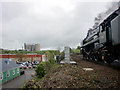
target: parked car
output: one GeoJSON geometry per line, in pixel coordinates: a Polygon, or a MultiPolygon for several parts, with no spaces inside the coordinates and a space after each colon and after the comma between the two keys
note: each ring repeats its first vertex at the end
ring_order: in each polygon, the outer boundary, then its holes
{"type": "Polygon", "coordinates": [[[30,65],[27,67],[30,69],[32,69],[32,66],[30,65]]]}
{"type": "Polygon", "coordinates": [[[20,64],[20,69],[23,69],[24,67],[24,65],[22,64],[20,64]]]}
{"type": "Polygon", "coordinates": [[[34,64],[37,65],[39,64],[39,61],[34,61],[34,64]]]}
{"type": "Polygon", "coordinates": [[[32,62],[30,63],[33,65],[36,63],[32,62]]]}
{"type": "Polygon", "coordinates": [[[23,65],[25,66],[22,68],[27,69],[28,68],[27,65],[23,65]]]}
{"type": "Polygon", "coordinates": [[[28,62],[23,62],[24,65],[28,64],[26,63],[28,62]]]}
{"type": "Polygon", "coordinates": [[[29,63],[28,66],[28,68],[32,69],[30,68],[32,68],[32,64],[29,63]]]}
{"type": "Polygon", "coordinates": [[[19,62],[19,64],[23,64],[23,62],[19,62]]]}
{"type": "Polygon", "coordinates": [[[33,68],[37,68],[36,67],[35,63],[34,65],[32,65],[33,68]]]}

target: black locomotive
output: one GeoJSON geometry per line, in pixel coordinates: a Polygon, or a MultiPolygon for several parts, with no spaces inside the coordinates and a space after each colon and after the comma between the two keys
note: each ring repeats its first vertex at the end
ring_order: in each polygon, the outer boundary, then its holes
{"type": "Polygon", "coordinates": [[[105,19],[95,28],[88,31],[86,38],[83,40],[83,44],[81,48],[82,50],[83,57],[86,59],[98,61],[98,60],[100,61],[104,61],[108,63],[114,62],[112,61],[115,60],[120,60],[120,5],[119,8],[113,12],[105,19]]]}

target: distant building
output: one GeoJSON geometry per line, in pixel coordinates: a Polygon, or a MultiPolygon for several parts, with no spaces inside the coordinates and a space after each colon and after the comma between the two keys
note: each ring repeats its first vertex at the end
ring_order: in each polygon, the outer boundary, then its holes
{"type": "Polygon", "coordinates": [[[24,49],[27,51],[40,51],[40,44],[28,44],[24,43],[24,49]]]}
{"type": "Polygon", "coordinates": [[[40,44],[35,44],[35,51],[40,51],[40,44]]]}

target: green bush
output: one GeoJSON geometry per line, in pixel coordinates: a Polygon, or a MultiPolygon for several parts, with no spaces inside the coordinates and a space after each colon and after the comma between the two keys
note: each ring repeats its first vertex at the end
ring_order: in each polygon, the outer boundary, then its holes
{"type": "Polygon", "coordinates": [[[36,68],[35,70],[36,72],[37,77],[40,78],[44,77],[46,73],[45,66],[45,62],[41,62],[36,68]]]}
{"type": "Polygon", "coordinates": [[[55,62],[54,58],[53,58],[48,61],[52,64],[55,64],[55,62]]]}
{"type": "Polygon", "coordinates": [[[44,77],[46,73],[48,73],[54,65],[55,63],[55,61],[53,57],[52,58],[52,53],[51,56],[50,60],[45,62],[41,62],[36,68],[35,70],[36,72],[37,77],[40,78],[44,77]]]}
{"type": "Polygon", "coordinates": [[[53,65],[49,62],[51,61],[46,61],[45,64],[45,68],[46,72],[49,72],[52,66],[53,65]]]}

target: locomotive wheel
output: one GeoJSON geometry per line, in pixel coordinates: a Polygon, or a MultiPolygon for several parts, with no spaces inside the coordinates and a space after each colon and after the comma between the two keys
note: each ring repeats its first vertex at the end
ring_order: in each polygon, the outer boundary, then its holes
{"type": "Polygon", "coordinates": [[[103,60],[104,64],[105,64],[108,62],[104,61],[103,60]]]}
{"type": "Polygon", "coordinates": [[[111,64],[113,62],[110,60],[105,61],[109,64],[111,64]]]}
{"type": "Polygon", "coordinates": [[[86,57],[87,60],[89,60],[88,54],[86,57]]]}
{"type": "Polygon", "coordinates": [[[92,60],[92,57],[90,57],[90,60],[92,60]]]}

